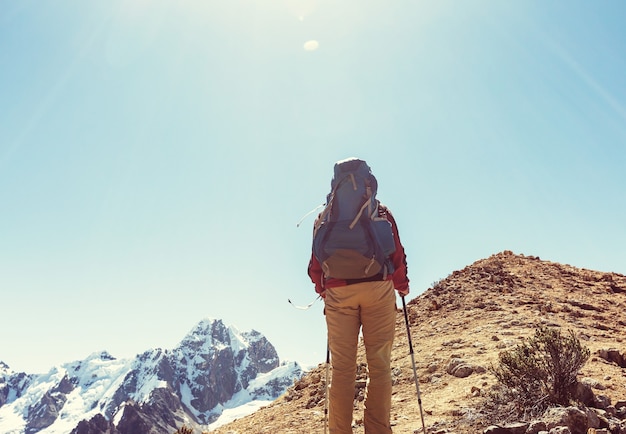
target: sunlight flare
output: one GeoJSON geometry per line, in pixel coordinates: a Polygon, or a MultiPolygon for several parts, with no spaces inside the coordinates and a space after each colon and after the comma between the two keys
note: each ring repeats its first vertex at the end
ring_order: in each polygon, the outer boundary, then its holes
{"type": "Polygon", "coordinates": [[[303,47],[305,51],[314,51],[318,49],[319,47],[319,42],[316,40],[310,40],[306,42],[305,43],[303,47]]]}

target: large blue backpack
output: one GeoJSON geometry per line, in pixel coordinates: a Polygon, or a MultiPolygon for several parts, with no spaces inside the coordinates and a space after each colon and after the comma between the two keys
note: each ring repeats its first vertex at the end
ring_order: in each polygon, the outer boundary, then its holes
{"type": "Polygon", "coordinates": [[[325,207],[315,223],[313,239],[313,253],[321,265],[325,277],[349,280],[366,280],[380,277],[384,279],[394,270],[389,256],[395,251],[394,237],[390,222],[379,211],[379,202],[376,198],[377,182],[366,162],[355,157],[335,163],[334,176],[331,182],[331,191],[328,195],[325,207]]]}

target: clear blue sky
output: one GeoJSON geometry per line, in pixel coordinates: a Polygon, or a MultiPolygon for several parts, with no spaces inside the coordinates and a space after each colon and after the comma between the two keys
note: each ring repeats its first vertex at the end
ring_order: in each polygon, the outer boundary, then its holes
{"type": "Polygon", "coordinates": [[[379,198],[393,210],[407,254],[413,298],[453,271],[504,249],[585,268],[626,273],[626,4],[622,1],[410,1],[378,2],[318,0],[127,1],[4,0],[0,6],[0,359],[16,370],[38,372],[104,349],[118,357],[128,357],[152,347],[173,348],[200,319],[213,316],[244,330],[253,328],[265,334],[285,359],[317,364],[325,359],[325,325],[319,300],[309,311],[295,310],[286,299],[305,305],[316,297],[307,274],[312,216],[299,229],[295,225],[304,214],[325,200],[334,162],[353,155],[366,159],[380,182],[379,198]]]}

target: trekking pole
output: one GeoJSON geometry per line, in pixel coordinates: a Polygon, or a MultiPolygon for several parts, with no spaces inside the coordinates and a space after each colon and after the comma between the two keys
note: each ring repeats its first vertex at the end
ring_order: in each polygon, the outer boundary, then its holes
{"type": "Polygon", "coordinates": [[[422,406],[422,404],[418,378],[416,368],[414,354],[411,337],[408,317],[406,304],[405,300],[405,296],[401,296],[402,300],[405,322],[407,330],[408,341],[413,371],[417,394],[420,413],[423,430],[423,433],[426,434],[426,431],[422,406]]]}
{"type": "Polygon", "coordinates": [[[328,410],[329,406],[328,402],[329,380],[329,374],[330,352],[329,345],[327,340],[326,362],[325,371],[325,386],[324,417],[324,434],[327,434],[328,426],[328,410]]]}

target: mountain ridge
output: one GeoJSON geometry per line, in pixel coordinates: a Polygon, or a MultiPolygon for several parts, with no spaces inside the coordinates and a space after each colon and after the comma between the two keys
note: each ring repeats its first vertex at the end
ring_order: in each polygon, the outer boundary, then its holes
{"type": "MultiPolygon", "coordinates": [[[[593,355],[580,372],[579,381],[592,389],[587,391],[593,397],[583,405],[589,412],[584,418],[591,428],[614,427],[612,433],[626,433],[626,335],[623,316],[626,306],[626,276],[618,273],[588,270],[507,251],[503,251],[453,272],[407,303],[407,310],[426,425],[429,433],[474,434],[484,432],[493,424],[504,425],[512,420],[495,419],[487,410],[496,379],[488,370],[502,351],[510,350],[540,326],[571,329],[593,355]]],[[[249,416],[218,428],[213,434],[273,433],[296,434],[323,432],[326,364],[321,364],[305,375],[279,399],[249,416]]],[[[421,424],[403,310],[397,311],[395,340],[392,352],[392,371],[393,389],[391,423],[395,433],[422,433],[421,424]]],[[[367,374],[363,346],[359,345],[353,434],[363,434],[363,401],[367,374]]],[[[558,427],[560,422],[535,421],[535,426],[558,427]]],[[[587,434],[580,424],[569,432],[587,434]]]]}
{"type": "Polygon", "coordinates": [[[83,359],[54,366],[46,374],[30,374],[14,372],[4,363],[0,364],[0,432],[7,434],[32,434],[40,432],[50,434],[89,431],[91,419],[96,424],[106,424],[111,433],[138,433],[146,427],[154,426],[160,432],[169,432],[184,424],[200,428],[207,426],[218,418],[224,409],[233,404],[259,400],[271,400],[279,396],[303,371],[296,362],[281,363],[275,348],[262,334],[254,330],[242,332],[232,326],[227,326],[219,319],[207,318],[202,320],[172,349],[149,349],[133,358],[117,359],[105,351],[96,352],[83,359]]]}

